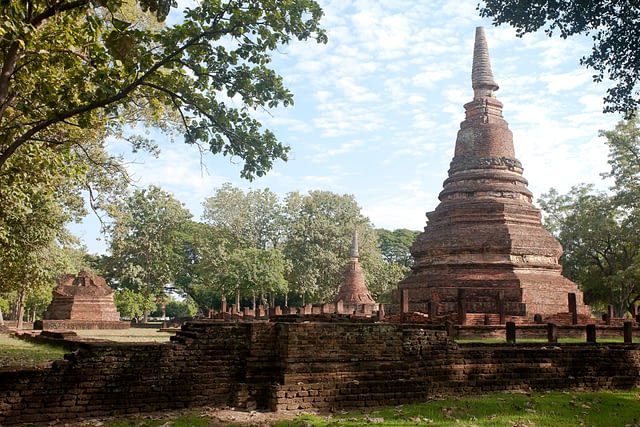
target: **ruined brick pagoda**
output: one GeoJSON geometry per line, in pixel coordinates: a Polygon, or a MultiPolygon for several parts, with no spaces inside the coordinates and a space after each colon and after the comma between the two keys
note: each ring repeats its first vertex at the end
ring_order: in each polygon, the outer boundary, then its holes
{"type": "Polygon", "coordinates": [[[347,306],[355,306],[364,304],[378,307],[366,286],[364,272],[359,262],[358,239],[356,231],[353,236],[350,254],[350,258],[344,273],[342,282],[337,295],[334,299],[334,304],[341,300],[347,306]]]}
{"type": "Polygon", "coordinates": [[[58,281],[58,285],[54,288],[52,301],[44,314],[41,324],[41,329],[119,329],[129,327],[129,322],[120,322],[120,315],[113,301],[113,291],[106,283],[104,278],[84,272],[80,272],[76,275],[67,274],[60,277],[58,281]]]}
{"type": "Polygon", "coordinates": [[[515,157],[512,133],[502,115],[503,104],[494,97],[498,87],[493,78],[484,29],[477,27],[472,70],[473,101],[464,105],[466,116],[457,135],[454,155],[435,210],[427,213],[428,223],[410,250],[416,262],[410,276],[399,283],[395,298],[398,303],[401,290],[408,290],[409,307],[428,307],[434,315],[453,315],[461,313],[485,317],[501,313],[500,320],[531,321],[537,313],[543,319],[554,314],[568,312],[568,294],[576,294],[578,315],[590,316],[590,307],[583,304],[583,297],[576,284],[562,276],[558,260],[562,253],[561,244],[542,226],[540,212],[532,203],[532,194],[527,187],[528,181],[522,176],[523,166],[515,157]]]}

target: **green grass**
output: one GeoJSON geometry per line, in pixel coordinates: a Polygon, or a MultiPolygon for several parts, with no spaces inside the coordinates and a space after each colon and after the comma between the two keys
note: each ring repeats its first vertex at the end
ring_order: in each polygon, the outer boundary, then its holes
{"type": "Polygon", "coordinates": [[[121,342],[168,342],[171,336],[176,334],[172,332],[160,332],[154,328],[130,328],[128,329],[104,329],[78,330],[74,331],[78,336],[82,337],[98,339],[103,339],[121,342]]]}
{"type": "Polygon", "coordinates": [[[292,420],[284,420],[277,423],[277,427],[325,427],[334,426],[353,427],[372,424],[384,426],[425,426],[488,427],[516,427],[549,426],[558,427],[591,426],[595,427],[616,426],[640,426],[640,389],[632,392],[599,392],[585,393],[557,392],[522,394],[499,393],[477,397],[464,397],[431,402],[422,404],[403,405],[379,410],[365,414],[361,413],[349,413],[327,417],[312,415],[304,415],[292,420]]]}
{"type": "Polygon", "coordinates": [[[19,339],[0,334],[0,368],[11,368],[35,366],[48,361],[55,360],[61,360],[67,351],[60,347],[51,345],[35,344],[19,339]]]}
{"type": "MultiPolygon", "coordinates": [[[[321,415],[305,414],[276,421],[272,425],[278,427],[357,427],[365,425],[374,425],[400,427],[417,426],[442,427],[572,427],[576,426],[597,427],[640,427],[640,390],[623,392],[584,392],[496,393],[490,395],[462,397],[379,409],[368,413],[356,412],[347,412],[336,415],[321,415]]],[[[257,424],[247,419],[245,423],[233,421],[225,421],[208,416],[204,413],[184,414],[169,418],[132,418],[128,420],[100,422],[101,427],[153,427],[162,426],[181,427],[234,426],[265,426],[264,422],[257,424]]]]}
{"type": "MultiPolygon", "coordinates": [[[[481,343],[488,344],[505,344],[506,340],[503,338],[465,338],[461,339],[456,339],[455,342],[461,344],[477,344],[481,343]]],[[[547,338],[522,338],[520,339],[516,338],[516,343],[521,344],[531,343],[534,344],[547,344],[552,345],[555,343],[549,343],[547,338]]],[[[623,337],[604,337],[597,339],[596,343],[600,343],[604,344],[609,343],[616,343],[620,344],[624,343],[623,337]]],[[[585,344],[587,339],[581,338],[575,338],[567,337],[565,338],[559,338],[557,343],[578,344],[585,344]]],[[[637,338],[634,337],[634,343],[637,343],[637,338]]]]}

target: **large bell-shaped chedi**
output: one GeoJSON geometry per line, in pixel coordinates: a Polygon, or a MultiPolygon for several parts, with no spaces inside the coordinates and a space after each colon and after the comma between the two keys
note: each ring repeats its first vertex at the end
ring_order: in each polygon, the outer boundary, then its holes
{"type": "Polygon", "coordinates": [[[457,135],[454,157],[439,197],[440,203],[433,212],[427,212],[428,223],[411,248],[415,262],[410,276],[398,285],[398,291],[408,290],[409,305],[419,309],[429,307],[439,315],[463,312],[467,314],[503,314],[506,320],[531,321],[537,313],[543,318],[558,313],[568,312],[568,293],[576,294],[578,314],[590,316],[590,308],[583,303],[583,297],[576,284],[562,276],[558,260],[562,253],[561,245],[542,225],[540,212],[532,203],[532,194],[527,187],[528,181],[522,176],[523,166],[515,157],[512,133],[502,115],[503,104],[494,97],[498,87],[493,78],[484,29],[477,27],[472,70],[473,101],[464,105],[466,116],[457,135]]]}

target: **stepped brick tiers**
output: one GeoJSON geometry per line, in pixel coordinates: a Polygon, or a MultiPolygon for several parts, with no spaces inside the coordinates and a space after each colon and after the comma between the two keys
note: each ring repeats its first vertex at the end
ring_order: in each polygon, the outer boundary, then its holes
{"type": "Polygon", "coordinates": [[[58,286],[53,290],[53,299],[44,315],[40,325],[41,329],[119,329],[129,327],[129,322],[120,322],[120,316],[113,301],[113,291],[106,283],[103,277],[92,275],[86,272],[81,272],[76,276],[69,274],[60,277],[58,286]]]}
{"type": "Polygon", "coordinates": [[[364,272],[359,262],[358,239],[356,231],[353,236],[352,245],[350,252],[350,259],[345,270],[342,282],[337,295],[334,299],[335,304],[342,300],[345,309],[358,311],[359,306],[366,305],[371,307],[372,311],[378,310],[378,306],[370,294],[366,286],[364,272]]]}
{"type": "Polygon", "coordinates": [[[440,203],[433,212],[427,212],[428,223],[410,250],[416,262],[410,276],[399,283],[395,298],[398,303],[404,290],[410,307],[428,308],[430,314],[462,316],[461,322],[482,318],[490,323],[525,322],[567,312],[568,300],[576,298],[577,314],[581,317],[590,315],[590,307],[583,304],[583,296],[576,284],[562,276],[558,260],[562,253],[561,245],[542,225],[540,212],[532,203],[532,196],[520,162],[515,156],[512,133],[502,115],[503,104],[495,98],[494,92],[498,90],[492,74],[484,28],[477,27],[472,70],[473,101],[464,105],[466,116],[460,126],[448,177],[439,196],[440,203]]]}

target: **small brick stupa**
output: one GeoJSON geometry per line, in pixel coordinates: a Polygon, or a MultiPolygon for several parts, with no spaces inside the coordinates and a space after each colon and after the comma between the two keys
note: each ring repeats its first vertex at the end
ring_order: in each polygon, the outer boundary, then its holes
{"type": "Polygon", "coordinates": [[[364,304],[377,307],[377,305],[366,287],[364,272],[359,262],[358,239],[356,231],[353,236],[350,254],[350,259],[344,273],[342,282],[337,295],[334,299],[334,304],[341,300],[346,308],[355,308],[364,304]]]}
{"type": "Polygon", "coordinates": [[[106,283],[103,277],[92,275],[86,272],[80,272],[77,276],[71,275],[64,275],[59,278],[58,285],[53,291],[53,299],[43,317],[42,324],[43,329],[118,329],[127,327],[129,322],[121,322],[119,313],[113,301],[113,291],[106,283]]]}
{"type": "Polygon", "coordinates": [[[471,318],[501,313],[500,320],[531,321],[537,313],[542,319],[555,314],[568,312],[569,293],[576,294],[577,314],[590,316],[590,307],[583,304],[583,296],[576,284],[562,276],[558,260],[562,253],[561,245],[542,225],[540,212],[532,203],[532,194],[527,187],[528,181],[522,176],[523,166],[515,157],[512,133],[502,115],[503,104],[496,99],[494,93],[499,89],[493,78],[484,29],[477,27],[472,70],[473,101],[464,105],[466,116],[457,135],[454,155],[435,210],[427,213],[428,223],[410,250],[415,260],[410,277],[399,283],[394,302],[399,302],[401,291],[407,290],[409,305],[419,312],[428,306],[435,315],[453,315],[463,313],[471,318]]]}

